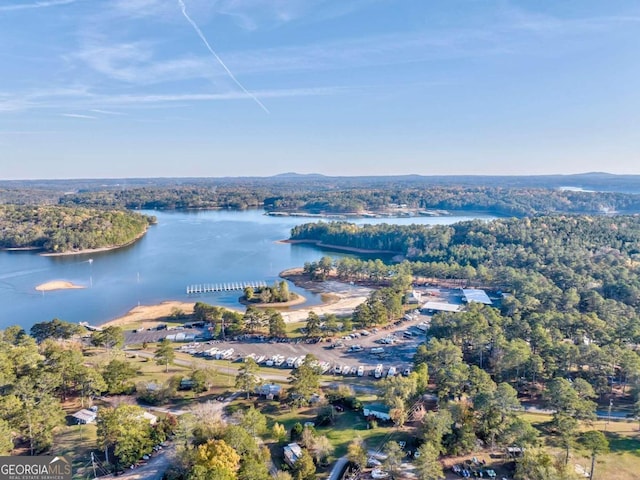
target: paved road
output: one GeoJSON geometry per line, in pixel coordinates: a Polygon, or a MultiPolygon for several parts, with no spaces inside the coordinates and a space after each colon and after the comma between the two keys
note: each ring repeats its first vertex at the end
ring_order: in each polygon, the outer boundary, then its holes
{"type": "Polygon", "coordinates": [[[345,456],[338,459],[331,472],[328,480],[340,480],[341,476],[340,476],[348,462],[348,460],[346,456],[345,456]]]}

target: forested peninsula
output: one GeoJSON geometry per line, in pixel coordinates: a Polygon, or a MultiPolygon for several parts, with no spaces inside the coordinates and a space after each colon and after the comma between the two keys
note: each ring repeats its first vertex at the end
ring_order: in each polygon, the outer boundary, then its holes
{"type": "Polygon", "coordinates": [[[37,249],[52,253],[60,253],[77,252],[95,249],[114,248],[126,245],[134,241],[145,233],[149,225],[155,222],[155,218],[128,211],[111,209],[100,209],[81,207],[9,205],[0,205],[0,249],[37,249]]]}
{"type": "MultiPolygon", "coordinates": [[[[557,338],[576,338],[586,333],[599,345],[611,343],[637,343],[640,339],[638,309],[640,302],[640,216],[546,216],[520,219],[497,219],[489,222],[475,221],[463,222],[448,226],[355,225],[344,222],[302,224],[292,229],[291,239],[321,240],[325,244],[371,249],[388,249],[404,254],[409,260],[391,269],[391,273],[408,270],[417,277],[449,280],[512,294],[502,301],[502,313],[514,319],[512,330],[525,339],[537,325],[549,326],[548,321],[563,333],[557,338]]],[[[343,280],[379,279],[389,275],[390,269],[379,261],[366,261],[347,258],[336,261],[335,269],[343,280]]],[[[313,273],[315,265],[305,265],[306,270],[313,273]]]]}

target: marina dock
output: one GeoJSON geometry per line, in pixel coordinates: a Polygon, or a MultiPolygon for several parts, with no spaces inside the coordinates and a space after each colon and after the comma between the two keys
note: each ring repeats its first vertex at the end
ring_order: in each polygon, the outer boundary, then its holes
{"type": "Polygon", "coordinates": [[[267,283],[263,281],[258,281],[254,282],[236,282],[216,284],[201,284],[189,285],[185,288],[188,295],[206,293],[211,293],[229,291],[241,291],[248,287],[256,289],[266,287],[267,283]]]}

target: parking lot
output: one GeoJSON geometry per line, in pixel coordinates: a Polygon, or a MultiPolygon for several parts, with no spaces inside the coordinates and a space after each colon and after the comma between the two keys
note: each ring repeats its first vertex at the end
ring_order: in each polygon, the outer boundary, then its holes
{"type": "MultiPolygon", "coordinates": [[[[216,358],[203,355],[205,351],[213,349],[224,352],[233,349],[233,353],[224,359],[231,361],[239,361],[251,355],[262,364],[278,355],[285,358],[280,368],[287,369],[287,359],[304,357],[308,353],[313,354],[319,361],[331,365],[326,373],[333,373],[337,365],[343,372],[347,366],[351,375],[355,375],[359,366],[364,367],[364,375],[370,375],[378,364],[382,364],[384,368],[384,376],[393,365],[399,374],[412,364],[417,345],[425,340],[425,333],[416,326],[428,324],[430,316],[417,314],[410,320],[404,319],[384,328],[370,329],[367,335],[362,335],[362,329],[355,332],[350,336],[345,335],[320,340],[292,339],[276,340],[257,335],[245,335],[235,340],[227,341],[214,340],[179,344],[181,350],[202,358],[216,358]]],[[[145,335],[152,334],[157,338],[163,338],[168,332],[141,332],[134,335],[145,335]]]]}
{"type": "MultiPolygon", "coordinates": [[[[423,314],[415,310],[393,324],[382,327],[354,331],[347,335],[338,335],[331,338],[317,339],[271,339],[261,335],[246,335],[227,341],[211,340],[206,338],[207,330],[200,328],[182,328],[142,330],[125,332],[125,344],[155,343],[170,335],[180,334],[184,336],[195,335],[200,340],[187,343],[176,342],[177,346],[184,352],[206,359],[215,358],[215,354],[207,357],[204,352],[213,349],[223,351],[234,350],[223,359],[230,361],[240,361],[251,355],[262,367],[275,356],[285,357],[267,365],[287,369],[287,359],[301,359],[308,353],[313,354],[326,369],[326,373],[349,372],[348,375],[357,375],[358,367],[363,367],[365,376],[372,375],[376,366],[383,364],[383,378],[392,366],[400,374],[413,365],[413,358],[418,344],[425,340],[425,326],[430,324],[431,314],[423,314]]],[[[461,305],[461,295],[457,289],[436,288],[423,286],[415,289],[421,297],[421,301],[433,301],[453,305],[461,305]]]]}

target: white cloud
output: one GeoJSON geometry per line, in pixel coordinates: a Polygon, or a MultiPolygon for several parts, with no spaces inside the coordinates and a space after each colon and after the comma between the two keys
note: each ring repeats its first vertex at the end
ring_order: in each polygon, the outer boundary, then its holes
{"type": "Polygon", "coordinates": [[[97,109],[92,109],[89,111],[96,113],[106,115],[112,115],[117,116],[126,115],[125,113],[121,112],[116,112],[107,110],[97,109]]]}
{"type": "MultiPolygon", "coordinates": [[[[225,16],[231,19],[241,28],[247,30],[254,30],[262,28],[272,28],[296,21],[312,22],[325,20],[349,14],[381,0],[297,0],[185,0],[188,11],[193,12],[194,18],[198,23],[210,20],[218,16],[225,16]]],[[[119,16],[134,18],[155,16],[168,19],[179,13],[178,3],[174,0],[117,0],[108,5],[109,10],[119,16]]]]}
{"type": "MultiPolygon", "coordinates": [[[[235,100],[252,100],[243,91],[234,91],[221,93],[153,94],[112,95],[97,98],[96,100],[104,104],[121,105],[130,105],[152,103],[197,102],[235,100]]],[[[346,92],[351,89],[344,87],[321,87],[319,88],[301,88],[266,90],[259,90],[251,92],[256,96],[263,99],[268,98],[303,97],[308,96],[317,96],[334,95],[346,92]]]]}
{"type": "MultiPolygon", "coordinates": [[[[134,107],[160,107],[173,106],[180,104],[185,106],[203,102],[238,100],[251,100],[243,91],[233,91],[218,93],[176,93],[154,94],[139,93],[125,94],[94,94],[85,92],[74,97],[61,90],[59,95],[53,91],[32,92],[23,96],[5,100],[0,96],[0,112],[17,112],[31,110],[60,109],[64,108],[83,109],[99,115],[127,115],[108,109],[116,105],[121,108],[134,107]],[[37,102],[32,100],[38,98],[37,102]]],[[[335,87],[302,88],[253,90],[253,94],[262,99],[337,95],[357,90],[350,87],[335,87]]],[[[83,119],[99,119],[100,116],[77,113],[59,113],[65,117],[83,119]]]]}
{"type": "Polygon", "coordinates": [[[41,1],[32,3],[22,4],[4,5],[0,5],[0,11],[16,11],[23,10],[44,8],[67,5],[75,3],[81,0],[51,0],[49,1],[41,1]]]}
{"type": "Polygon", "coordinates": [[[584,17],[561,18],[528,10],[510,5],[503,5],[500,11],[501,23],[497,25],[498,29],[502,26],[504,30],[509,30],[525,32],[538,36],[560,36],[564,37],[606,31],[617,28],[626,23],[640,23],[640,15],[615,15],[584,17]]]}
{"type": "Polygon", "coordinates": [[[81,119],[98,119],[98,117],[89,115],[82,114],[66,113],[61,113],[60,115],[64,117],[74,118],[81,119]]]}
{"type": "Polygon", "coordinates": [[[137,84],[151,84],[193,78],[203,78],[216,73],[216,69],[212,69],[210,60],[205,57],[183,57],[161,60],[155,59],[155,52],[152,45],[148,42],[136,42],[108,44],[94,41],[67,59],[79,59],[95,71],[111,79],[137,84]]]}
{"type": "Polygon", "coordinates": [[[172,1],[162,0],[119,0],[111,2],[108,6],[109,10],[121,16],[130,17],[144,17],[165,15],[175,10],[175,6],[172,1]]]}

